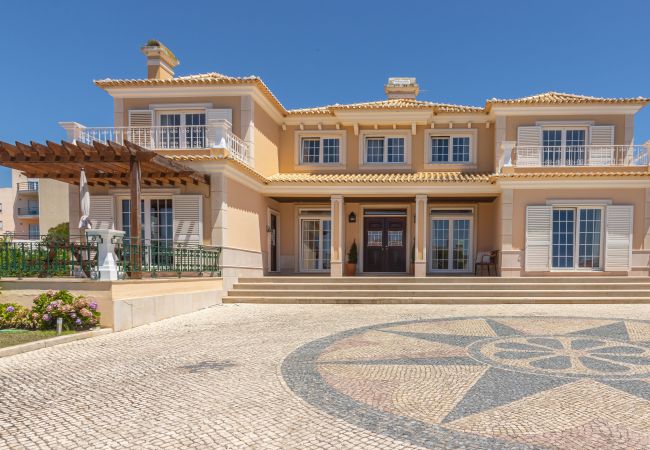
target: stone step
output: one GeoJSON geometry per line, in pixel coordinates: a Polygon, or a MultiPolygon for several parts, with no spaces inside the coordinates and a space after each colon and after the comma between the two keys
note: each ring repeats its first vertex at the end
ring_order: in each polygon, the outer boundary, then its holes
{"type": "Polygon", "coordinates": [[[603,282],[593,283],[586,281],[577,280],[573,282],[551,283],[530,283],[523,285],[519,283],[485,283],[481,282],[461,283],[379,283],[369,283],[365,282],[353,283],[340,283],[336,282],[324,283],[275,283],[271,282],[261,283],[239,283],[233,286],[233,292],[245,290],[274,291],[332,290],[344,290],[348,291],[367,290],[382,292],[394,290],[419,291],[458,290],[519,290],[523,289],[530,290],[577,290],[581,289],[594,290],[616,290],[623,289],[627,290],[650,291],[650,282],[640,283],[641,282],[620,284],[603,282]]]}
{"type": "Polygon", "coordinates": [[[477,290],[411,290],[407,289],[393,290],[344,290],[337,289],[315,290],[258,290],[248,289],[244,290],[236,289],[229,292],[228,297],[308,297],[314,298],[323,297],[375,297],[379,298],[392,297],[496,297],[594,297],[600,298],[605,297],[650,297],[650,290],[587,290],[583,289],[565,290],[542,290],[530,289],[508,290],[495,289],[477,290]]]}
{"type": "Polygon", "coordinates": [[[642,297],[604,297],[600,298],[586,297],[494,297],[487,296],[479,297],[359,297],[275,297],[265,296],[233,297],[229,296],[223,298],[223,303],[229,304],[238,303],[273,304],[458,304],[584,304],[650,304],[650,296],[642,297]]]}
{"type": "Polygon", "coordinates": [[[290,283],[342,283],[346,284],[365,283],[402,283],[427,284],[458,283],[464,284],[469,283],[499,283],[518,284],[541,283],[572,283],[576,282],[589,283],[607,283],[616,284],[641,283],[650,283],[650,277],[602,276],[585,273],[578,276],[519,277],[506,278],[502,277],[445,276],[418,277],[406,276],[396,276],[372,277],[368,276],[350,277],[308,276],[273,276],[250,278],[240,278],[239,283],[271,283],[275,284],[290,283]]]}

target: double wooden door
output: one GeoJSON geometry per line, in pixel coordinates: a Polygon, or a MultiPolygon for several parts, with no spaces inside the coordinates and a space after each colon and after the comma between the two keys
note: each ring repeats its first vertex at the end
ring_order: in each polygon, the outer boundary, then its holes
{"type": "Polygon", "coordinates": [[[406,272],[406,217],[366,217],[364,220],[364,272],[406,272]]]}

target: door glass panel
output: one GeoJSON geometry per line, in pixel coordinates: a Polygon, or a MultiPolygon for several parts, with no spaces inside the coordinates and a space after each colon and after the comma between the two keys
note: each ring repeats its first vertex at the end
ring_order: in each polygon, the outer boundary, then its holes
{"type": "MultiPolygon", "coordinates": [[[[128,243],[130,240],[131,235],[130,224],[130,218],[131,214],[130,207],[130,199],[123,199],[121,203],[122,205],[122,230],[125,232],[124,241],[128,243]]],[[[145,236],[145,209],[144,200],[141,200],[141,238],[144,242],[145,236]]]]}
{"type": "Polygon", "coordinates": [[[188,148],[205,148],[205,131],[206,115],[203,113],[194,113],[192,114],[185,114],[185,120],[186,144],[188,148]]]}
{"type": "Polygon", "coordinates": [[[432,252],[431,256],[432,260],[432,270],[444,270],[449,269],[449,220],[443,219],[434,219],[432,222],[432,252]]]}
{"type": "Polygon", "coordinates": [[[566,157],[565,155],[566,165],[577,166],[585,165],[585,130],[566,130],[566,157]]]}
{"type": "Polygon", "coordinates": [[[546,166],[556,166],[561,164],[562,142],[562,130],[543,130],[543,145],[542,164],[546,166]]]}
{"type": "Polygon", "coordinates": [[[180,147],[180,136],[181,114],[161,114],[160,119],[161,128],[160,133],[160,144],[161,148],[169,149],[178,148],[180,147]]]}
{"type": "Polygon", "coordinates": [[[331,220],[322,220],[322,227],[323,231],[322,238],[322,255],[321,268],[325,270],[330,269],[331,249],[331,220]]]}
{"type": "Polygon", "coordinates": [[[320,220],[302,220],[302,240],[303,270],[316,270],[319,268],[320,250],[320,220]]]}
{"type": "Polygon", "coordinates": [[[453,258],[452,265],[454,270],[465,270],[469,267],[470,247],[470,240],[471,234],[470,225],[470,221],[466,219],[458,219],[453,221],[453,258]]]}
{"type": "Polygon", "coordinates": [[[370,247],[381,247],[383,242],[382,233],[382,231],[378,231],[370,230],[366,233],[368,233],[367,240],[367,246],[370,247]]]}
{"type": "Polygon", "coordinates": [[[579,209],[579,248],[578,267],[583,268],[600,268],[601,238],[601,209],[579,209]]]}
{"type": "Polygon", "coordinates": [[[552,253],[552,268],[572,268],[574,265],[574,240],[575,218],[575,209],[553,209],[553,216],[552,253]]]}
{"type": "Polygon", "coordinates": [[[388,243],[386,244],[390,247],[399,247],[403,246],[403,231],[401,230],[389,230],[387,233],[388,243]]]}

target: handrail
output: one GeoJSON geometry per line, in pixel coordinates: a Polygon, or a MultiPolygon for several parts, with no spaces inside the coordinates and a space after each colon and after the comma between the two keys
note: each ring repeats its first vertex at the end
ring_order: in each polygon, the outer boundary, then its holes
{"type": "Polygon", "coordinates": [[[597,167],[620,166],[645,166],[649,165],[648,152],[648,147],[644,145],[582,145],[546,146],[542,145],[530,146],[522,146],[516,145],[513,154],[513,165],[517,167],[597,167]]]}
{"type": "Polygon", "coordinates": [[[228,150],[231,157],[249,166],[253,165],[251,148],[249,144],[231,132],[232,125],[226,120],[220,120],[214,125],[153,126],[149,127],[81,127],[75,130],[75,140],[87,144],[94,142],[106,143],[110,141],[122,144],[127,140],[146,148],[154,150],[186,150],[210,148],[224,148],[228,150]]]}
{"type": "Polygon", "coordinates": [[[24,182],[19,182],[16,184],[18,192],[33,192],[38,191],[39,186],[39,182],[37,181],[26,181],[24,182]]]}

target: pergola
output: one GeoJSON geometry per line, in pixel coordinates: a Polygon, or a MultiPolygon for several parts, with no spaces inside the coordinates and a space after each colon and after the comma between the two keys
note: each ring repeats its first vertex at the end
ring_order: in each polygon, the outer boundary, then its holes
{"type": "Polygon", "coordinates": [[[141,234],[141,186],[164,186],[209,185],[209,177],[169,159],[153,151],[148,150],[128,141],[123,144],[94,142],[90,145],[79,142],[74,143],[63,141],[59,144],[49,141],[44,144],[33,142],[27,144],[16,142],[15,145],[0,141],[0,165],[21,171],[29,178],[47,178],[79,186],[81,172],[84,171],[89,185],[108,186],[114,187],[125,186],[130,187],[130,222],[132,241],[138,239],[141,234]]]}

